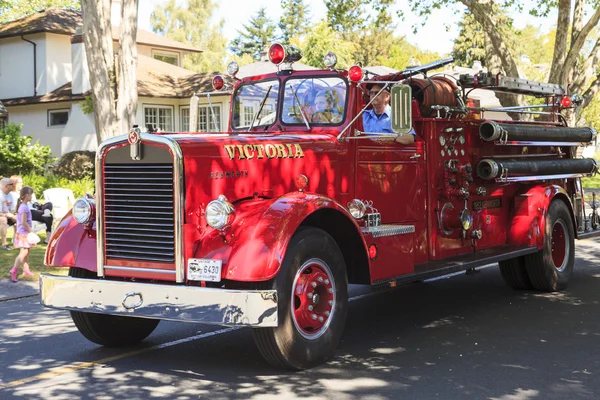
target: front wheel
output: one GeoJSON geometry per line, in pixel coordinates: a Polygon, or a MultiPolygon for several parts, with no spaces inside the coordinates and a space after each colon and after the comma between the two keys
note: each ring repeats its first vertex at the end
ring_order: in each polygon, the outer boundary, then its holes
{"type": "Polygon", "coordinates": [[[570,211],[566,204],[562,201],[558,200],[554,200],[550,205],[546,218],[545,225],[545,234],[543,248],[535,254],[525,256],[525,263],[530,280],[535,289],[545,291],[559,291],[564,289],[567,285],[574,266],[574,229],[570,211]]]}
{"type": "MultiPolygon", "coordinates": [[[[108,315],[74,311],[70,311],[71,317],[75,325],[82,335],[91,341],[97,344],[108,347],[116,347],[136,344],[144,339],[152,333],[157,326],[160,320],[138,318],[108,315]]],[[[69,276],[83,278],[95,278],[95,274],[84,269],[71,267],[69,271],[69,276]]]]}
{"type": "Polygon", "coordinates": [[[278,274],[267,286],[277,290],[279,301],[278,316],[279,326],[272,328],[254,328],[254,335],[257,346],[264,358],[274,366],[298,370],[312,367],[320,364],[332,357],[341,337],[346,318],[348,305],[348,288],[345,263],[340,250],[333,238],[323,230],[311,227],[302,229],[294,235],[288,247],[281,269],[278,274]]]}

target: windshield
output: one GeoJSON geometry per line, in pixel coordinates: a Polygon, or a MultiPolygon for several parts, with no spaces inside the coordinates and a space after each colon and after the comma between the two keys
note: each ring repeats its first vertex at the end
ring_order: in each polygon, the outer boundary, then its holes
{"type": "Polygon", "coordinates": [[[232,129],[239,129],[247,128],[259,126],[267,126],[273,124],[276,120],[278,104],[279,88],[279,80],[271,80],[246,84],[239,87],[234,97],[232,121],[232,129]],[[258,112],[264,100],[260,114],[258,112]]]}
{"type": "Polygon", "coordinates": [[[338,77],[315,78],[300,78],[290,79],[286,81],[284,94],[282,122],[286,124],[305,124],[305,118],[310,125],[338,125],[342,123],[344,119],[347,88],[346,82],[342,79],[338,77]]]}

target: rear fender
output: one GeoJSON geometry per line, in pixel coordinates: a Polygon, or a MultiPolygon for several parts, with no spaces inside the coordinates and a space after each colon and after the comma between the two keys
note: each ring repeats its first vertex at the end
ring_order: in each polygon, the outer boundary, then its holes
{"type": "Polygon", "coordinates": [[[535,246],[539,249],[542,249],[544,241],[546,216],[551,202],[555,199],[560,199],[566,203],[570,211],[573,223],[575,222],[571,201],[567,193],[562,187],[555,185],[550,185],[546,186],[535,186],[516,194],[514,200],[513,214],[510,220],[507,241],[508,244],[512,244],[530,246],[535,246]]]}
{"type": "Polygon", "coordinates": [[[202,258],[219,258],[223,260],[223,266],[222,277],[229,280],[250,282],[268,280],[276,276],[280,268],[286,252],[287,247],[292,237],[304,220],[318,210],[333,209],[345,215],[353,224],[359,233],[360,229],[354,220],[342,206],[329,198],[313,194],[297,193],[291,193],[277,199],[263,200],[253,200],[236,206],[236,218],[229,235],[216,235],[216,231],[204,237],[195,252],[195,257],[202,258]]]}
{"type": "Polygon", "coordinates": [[[57,267],[79,267],[93,272],[97,272],[95,228],[90,229],[76,222],[70,212],[63,219],[53,233],[46,251],[44,263],[48,266],[57,267]]]}

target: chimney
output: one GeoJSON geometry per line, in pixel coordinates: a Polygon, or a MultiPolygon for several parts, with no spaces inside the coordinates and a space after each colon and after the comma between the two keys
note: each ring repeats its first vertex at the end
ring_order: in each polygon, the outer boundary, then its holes
{"type": "Polygon", "coordinates": [[[72,50],[71,48],[72,66],[73,75],[72,84],[72,95],[85,93],[91,89],[89,78],[89,71],[82,32],[84,27],[78,26],[74,35],[71,40],[72,50]]]}

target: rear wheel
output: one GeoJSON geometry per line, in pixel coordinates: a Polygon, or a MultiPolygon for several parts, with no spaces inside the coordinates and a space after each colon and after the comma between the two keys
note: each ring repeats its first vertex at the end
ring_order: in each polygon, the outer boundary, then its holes
{"type": "Polygon", "coordinates": [[[507,284],[512,288],[518,290],[525,290],[532,289],[533,286],[529,278],[525,264],[524,257],[517,257],[517,258],[501,261],[499,263],[499,267],[501,275],[505,282],[507,284]]]}
{"type": "MultiPolygon", "coordinates": [[[[135,344],[143,340],[152,333],[160,321],[158,320],[100,314],[90,313],[75,311],[70,312],[73,321],[82,335],[94,343],[108,347],[115,347],[135,344]]],[[[71,267],[69,271],[70,276],[78,278],[95,278],[97,275],[90,271],[84,269],[71,267]]]]}
{"type": "Polygon", "coordinates": [[[279,326],[272,328],[254,328],[255,341],[261,353],[268,362],[275,366],[293,369],[304,369],[318,365],[326,361],[333,355],[341,337],[347,313],[348,295],[345,264],[340,250],[333,238],[323,230],[315,228],[305,228],[296,233],[290,242],[281,269],[276,277],[265,285],[277,290],[279,302],[278,315],[279,326]]]}
{"type": "Polygon", "coordinates": [[[528,274],[532,284],[536,289],[544,291],[556,291],[563,290],[567,285],[574,266],[574,230],[571,215],[568,207],[563,201],[555,200],[550,205],[546,218],[545,225],[545,235],[543,248],[537,253],[525,256],[525,263],[528,274]]]}

